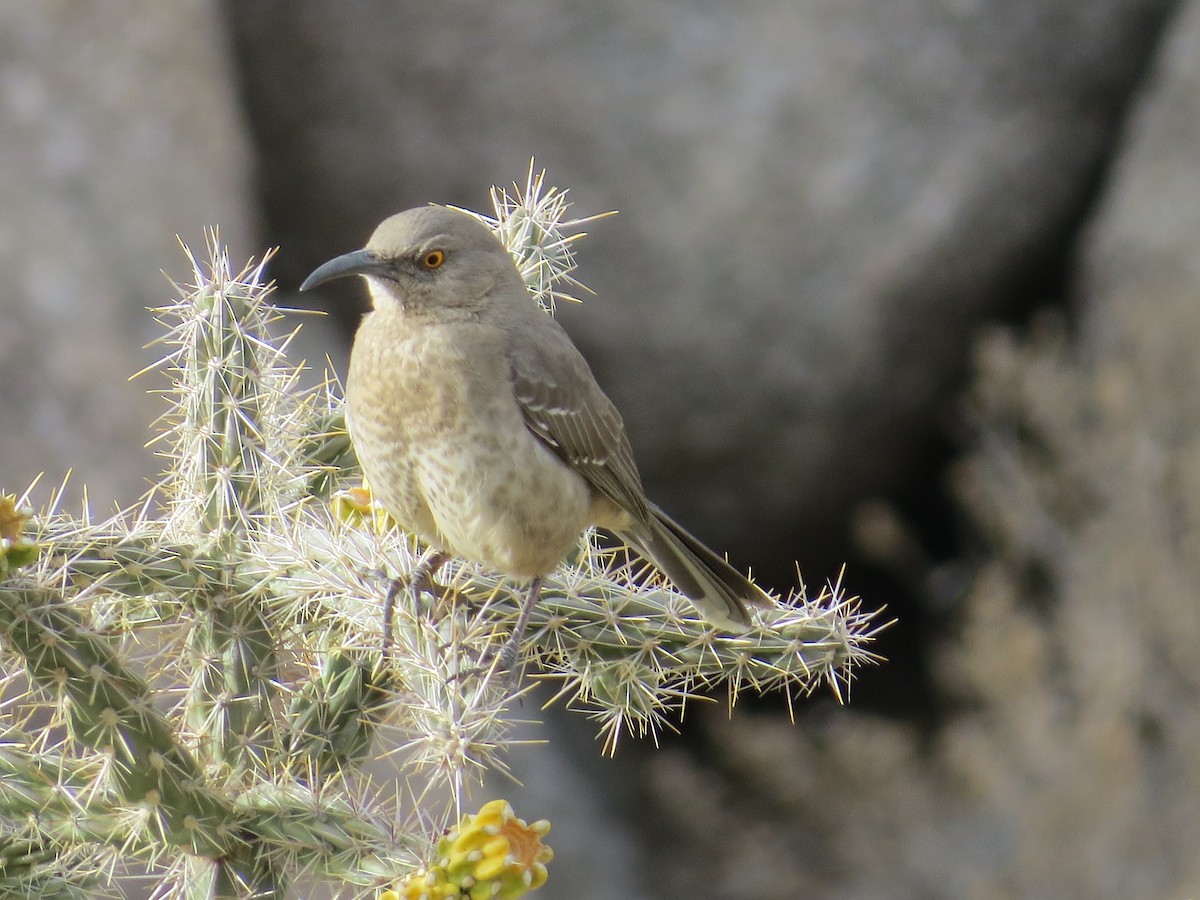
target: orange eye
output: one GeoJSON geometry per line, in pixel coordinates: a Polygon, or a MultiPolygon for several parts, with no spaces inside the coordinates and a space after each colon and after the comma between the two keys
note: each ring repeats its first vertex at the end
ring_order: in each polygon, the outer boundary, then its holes
{"type": "Polygon", "coordinates": [[[445,263],[445,252],[439,249],[435,249],[427,252],[422,256],[420,261],[423,268],[431,271],[439,268],[445,263]]]}

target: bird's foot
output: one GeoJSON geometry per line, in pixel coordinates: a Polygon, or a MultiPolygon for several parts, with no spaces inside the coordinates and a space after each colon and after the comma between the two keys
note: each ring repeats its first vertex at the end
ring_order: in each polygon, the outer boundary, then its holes
{"type": "Polygon", "coordinates": [[[520,685],[521,677],[521,667],[519,663],[519,655],[521,640],[521,633],[514,630],[497,653],[490,651],[484,654],[478,664],[455,674],[452,680],[458,681],[473,678],[486,678],[497,677],[496,683],[504,694],[514,694],[520,685]]]}
{"type": "Polygon", "coordinates": [[[490,677],[493,673],[500,676],[499,686],[504,694],[515,694],[520,685],[522,669],[519,658],[521,647],[531,614],[539,596],[542,584],[542,578],[535,578],[531,584],[512,632],[497,654],[485,656],[478,665],[461,671],[454,676],[454,680],[476,677],[490,677]]]}
{"type": "Polygon", "coordinates": [[[401,593],[407,590],[414,610],[420,611],[422,606],[422,594],[433,595],[434,601],[431,608],[435,610],[441,605],[449,588],[435,581],[433,575],[450,556],[436,551],[428,554],[418,562],[407,577],[397,576],[390,581],[384,602],[383,615],[383,637],[382,650],[385,661],[389,656],[392,638],[395,603],[401,593]]]}
{"type": "Polygon", "coordinates": [[[432,553],[415,566],[407,580],[407,585],[413,604],[413,608],[422,611],[422,595],[428,594],[434,599],[429,608],[431,618],[436,620],[441,618],[440,611],[451,588],[434,580],[434,574],[449,558],[449,554],[439,553],[432,553]]]}
{"type": "Polygon", "coordinates": [[[518,659],[520,641],[515,639],[515,633],[505,643],[498,653],[492,652],[486,653],[477,664],[460,670],[452,675],[449,680],[455,682],[477,679],[495,680],[491,683],[497,686],[503,695],[513,695],[517,693],[521,683],[522,668],[518,659]]]}

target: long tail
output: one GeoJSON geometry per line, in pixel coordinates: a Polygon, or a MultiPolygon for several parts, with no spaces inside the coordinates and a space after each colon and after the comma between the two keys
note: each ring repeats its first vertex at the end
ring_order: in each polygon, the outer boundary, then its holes
{"type": "Polygon", "coordinates": [[[715,624],[740,630],[751,622],[745,605],[774,606],[770,598],[744,575],[673,520],[655,505],[651,504],[652,519],[649,535],[622,533],[621,537],[663,572],[677,588],[690,599],[705,619],[715,624]]]}

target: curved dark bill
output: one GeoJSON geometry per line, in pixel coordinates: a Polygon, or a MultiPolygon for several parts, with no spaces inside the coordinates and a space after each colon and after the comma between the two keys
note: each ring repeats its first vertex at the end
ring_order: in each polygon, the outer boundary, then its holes
{"type": "Polygon", "coordinates": [[[381,259],[369,250],[364,249],[351,252],[335,258],[321,265],[308,276],[300,286],[300,291],[305,291],[335,279],[351,275],[385,274],[389,267],[388,262],[381,259]]]}

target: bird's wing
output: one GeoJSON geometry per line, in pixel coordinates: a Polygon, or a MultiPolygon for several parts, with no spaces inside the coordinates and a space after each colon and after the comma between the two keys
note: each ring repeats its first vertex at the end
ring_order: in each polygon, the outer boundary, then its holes
{"type": "Polygon", "coordinates": [[[629,514],[637,526],[648,526],[651,514],[619,412],[597,384],[585,360],[556,322],[546,319],[550,328],[539,326],[534,335],[524,334],[514,340],[509,353],[512,388],[528,428],[564,461],[583,476],[595,490],[629,514]]]}

